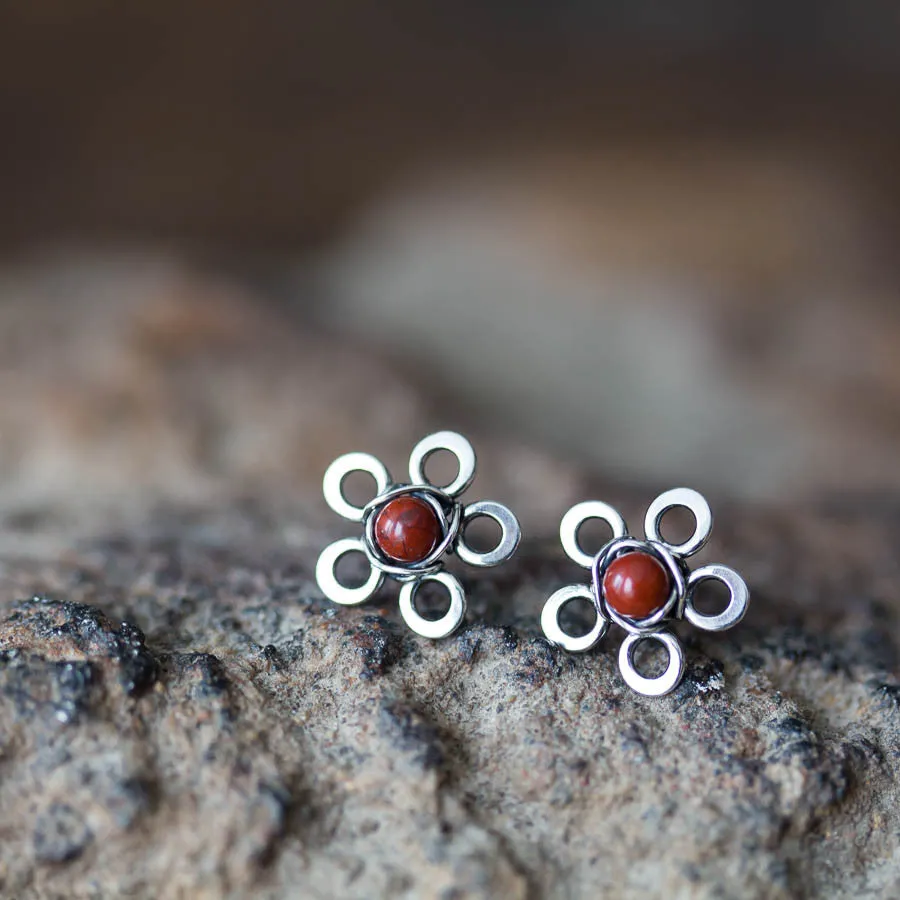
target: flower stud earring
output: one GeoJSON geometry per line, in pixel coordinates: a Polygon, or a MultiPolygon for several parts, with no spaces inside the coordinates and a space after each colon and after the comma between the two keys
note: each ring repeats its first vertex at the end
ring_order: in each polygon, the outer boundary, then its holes
{"type": "Polygon", "coordinates": [[[540,621],[547,640],[572,652],[586,652],[602,639],[613,621],[628,633],[619,651],[619,666],[626,683],[637,692],[647,696],[663,696],[676,688],[684,674],[684,653],[677,638],[668,626],[682,618],[704,631],[721,631],[736,625],[745,614],[749,599],[748,586],[734,570],[722,565],[708,565],[690,572],[686,560],[704,546],[712,530],[712,516],[708,503],[698,492],[680,487],[658,496],[648,508],[644,527],[646,539],[642,541],[630,536],[624,518],[608,504],[594,500],[577,504],[564,515],[560,527],[561,542],[569,558],[592,571],[592,585],[572,585],[556,591],[545,604],[540,621]],[[590,599],[598,617],[591,631],[579,637],[565,633],[558,622],[561,608],[576,598],[590,599]],[[671,544],[660,536],[660,522],[665,513],[676,507],[686,507],[695,517],[695,533],[681,544],[671,544]],[[649,640],[660,642],[668,651],[668,664],[663,674],[653,679],[642,676],[635,667],[634,654],[639,643],[649,640]],[[722,581],[729,591],[729,603],[723,612],[713,615],[702,614],[695,606],[696,587],[708,580],[722,581]],[[588,519],[603,519],[612,529],[612,539],[593,557],[581,550],[577,532],[588,519]]]}
{"type": "Polygon", "coordinates": [[[344,606],[364,603],[380,588],[386,575],[402,583],[399,604],[402,616],[411,629],[425,637],[436,639],[451,635],[463,621],[466,608],[465,591],[456,577],[444,570],[444,557],[453,552],[466,564],[481,567],[496,566],[513,556],[522,534],[517,519],[506,506],[487,500],[464,505],[458,499],[474,480],[476,459],[471,443],[457,433],[446,431],[426,436],[412,451],[409,466],[409,483],[394,483],[386,467],[376,457],[363,453],[350,453],[337,458],[324,473],[323,490],[326,502],[340,516],[363,525],[363,537],[340,539],[321,552],[315,572],[319,587],[329,599],[344,606]],[[415,607],[415,597],[421,585],[430,581],[442,585],[451,598],[448,612],[435,622],[420,616],[415,607]],[[371,564],[368,578],[360,587],[347,588],[339,583],[334,570],[341,557],[352,552],[363,553],[371,564]],[[478,517],[492,518],[502,530],[499,544],[491,551],[477,552],[465,540],[465,528],[478,517]],[[455,455],[459,470],[453,481],[444,488],[431,484],[423,472],[428,457],[443,449],[455,455]],[[363,507],[352,505],[343,494],[343,480],[354,471],[368,472],[376,481],[376,496],[363,507]]]}

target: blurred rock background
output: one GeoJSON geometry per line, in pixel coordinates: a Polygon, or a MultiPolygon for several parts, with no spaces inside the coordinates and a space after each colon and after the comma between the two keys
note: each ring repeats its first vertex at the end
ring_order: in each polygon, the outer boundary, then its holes
{"type": "MultiPolygon", "coordinates": [[[[3,123],[0,241],[5,266],[0,316],[47,293],[50,319],[71,316],[61,341],[95,340],[93,366],[116,344],[114,335],[80,336],[75,283],[115,307],[108,328],[138,302],[166,310],[166,298],[138,301],[149,265],[211,278],[309,329],[376,349],[390,366],[416,375],[463,425],[477,420],[619,481],[690,482],[721,493],[763,499],[898,487],[897,253],[900,66],[897,12],[892,4],[737,3],[530,4],[242,4],[58,2],[4,4],[0,34],[0,119],[3,123]]],[[[343,363],[289,390],[296,403],[318,406],[343,363]]],[[[320,456],[298,478],[316,480],[321,459],[345,447],[349,434],[316,428],[320,456]]],[[[62,427],[53,410],[31,402],[31,433],[62,427]]],[[[380,385],[359,383],[360,407],[376,408],[380,385]]],[[[37,369],[40,334],[17,346],[37,369]]],[[[185,341],[177,320],[159,340],[185,341]]],[[[4,370],[21,373],[19,357],[6,353],[4,370]]],[[[3,408],[24,403],[15,390],[6,390],[3,408]]],[[[113,453],[132,480],[125,453],[113,453]]],[[[373,441],[368,421],[357,441],[373,441]]],[[[98,464],[98,478],[120,477],[98,464]]]]}

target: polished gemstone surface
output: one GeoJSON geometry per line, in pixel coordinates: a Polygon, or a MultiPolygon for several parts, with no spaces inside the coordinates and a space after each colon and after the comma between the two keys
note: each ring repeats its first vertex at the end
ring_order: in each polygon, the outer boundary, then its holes
{"type": "Polygon", "coordinates": [[[389,501],[377,514],[374,527],[375,540],[382,552],[392,560],[402,563],[414,563],[425,559],[438,544],[442,536],[441,524],[435,510],[425,501],[416,497],[402,496],[389,501]]]}
{"type": "Polygon", "coordinates": [[[648,617],[665,605],[670,591],[670,577],[664,566],[653,556],[647,553],[636,551],[618,557],[608,567],[603,577],[602,586],[604,596],[608,605],[617,612],[632,619],[640,619],[648,617]]]}

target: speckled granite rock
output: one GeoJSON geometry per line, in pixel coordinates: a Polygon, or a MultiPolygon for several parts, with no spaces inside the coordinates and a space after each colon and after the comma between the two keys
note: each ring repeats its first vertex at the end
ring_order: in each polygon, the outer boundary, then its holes
{"type": "MultiPolygon", "coordinates": [[[[60,335],[51,367],[64,357],[83,404],[68,420],[58,415],[48,385],[7,347],[5,377],[30,389],[31,429],[61,428],[40,450],[47,469],[8,448],[26,446],[8,390],[0,407],[7,450],[0,539],[0,894],[4,897],[480,897],[890,898],[900,895],[900,658],[898,654],[900,499],[891,495],[770,510],[722,502],[707,558],[725,560],[746,575],[755,596],[742,626],[720,637],[684,631],[689,670],[681,687],[667,699],[647,701],[626,690],[616,667],[617,634],[584,658],[555,651],[541,639],[536,617],[546,595],[576,575],[552,538],[559,512],[574,496],[611,495],[634,522],[655,489],[626,489],[585,479],[562,464],[485,433],[478,493],[525,507],[532,534],[514,563],[469,580],[470,608],[464,629],[444,643],[424,642],[403,627],[390,589],[367,608],[339,609],[323,600],[311,577],[318,550],[342,530],[316,494],[317,470],[334,448],[373,430],[367,445],[398,469],[411,441],[432,422],[426,399],[381,364],[347,351],[346,364],[379,379],[383,402],[408,418],[342,409],[340,380],[327,400],[301,386],[341,350],[235,299],[236,328],[228,352],[206,353],[209,330],[178,326],[175,335],[200,334],[190,354],[172,357],[172,339],[156,344],[135,340],[151,306],[95,308],[82,350],[60,335]],[[106,401],[85,376],[105,358],[145,364],[119,383],[146,392],[148,408],[132,421],[93,415],[106,401]],[[109,441],[112,421],[126,467],[133,449],[144,445],[145,470],[83,465],[109,441]],[[269,465],[254,467],[245,415],[266,431],[269,465]],[[213,422],[218,440],[202,441],[198,421],[213,422]],[[40,474],[62,470],[71,473],[48,486],[40,474]]],[[[204,308],[195,285],[172,307],[179,315],[204,308]]]]}
{"type": "Polygon", "coordinates": [[[597,652],[577,659],[548,647],[535,621],[543,597],[568,576],[551,546],[531,548],[515,567],[470,584],[473,604],[463,631],[444,643],[423,642],[402,626],[392,597],[365,609],[337,609],[322,600],[312,581],[313,546],[293,548],[257,521],[252,542],[209,523],[160,538],[86,544],[57,559],[4,561],[0,634],[0,726],[2,730],[2,896],[241,896],[257,889],[262,896],[570,897],[605,896],[777,897],[896,896],[900,886],[897,778],[900,767],[900,681],[897,670],[897,610],[888,587],[899,574],[890,550],[900,537],[899,503],[875,522],[846,510],[829,513],[813,541],[798,535],[797,520],[732,507],[714,551],[747,571],[756,593],[752,613],[738,631],[713,639],[687,632],[689,673],[676,694],[657,702],[639,698],[624,688],[616,668],[613,638],[597,652]],[[840,551],[851,527],[859,543],[840,551]]]}

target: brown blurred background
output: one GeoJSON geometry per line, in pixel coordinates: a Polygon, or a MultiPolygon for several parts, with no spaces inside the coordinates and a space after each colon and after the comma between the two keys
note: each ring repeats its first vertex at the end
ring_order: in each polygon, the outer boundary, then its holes
{"type": "Polygon", "coordinates": [[[0,474],[0,495],[21,504],[52,501],[56,484],[93,496],[142,481],[154,498],[165,484],[176,497],[189,496],[208,477],[254,484],[260,470],[289,471],[312,491],[325,460],[348,447],[410,446],[425,422],[458,424],[585,467],[612,482],[682,483],[759,500],[900,489],[900,325],[898,261],[900,210],[900,8],[889,2],[584,2],[198,3],[35,0],[0,6],[0,255],[0,474]],[[415,386],[421,409],[383,402],[389,378],[415,386]]]}

